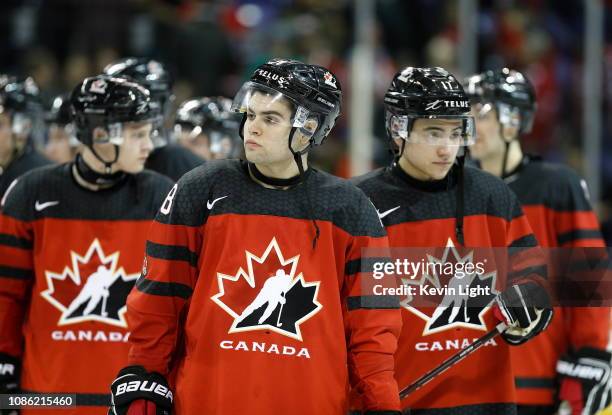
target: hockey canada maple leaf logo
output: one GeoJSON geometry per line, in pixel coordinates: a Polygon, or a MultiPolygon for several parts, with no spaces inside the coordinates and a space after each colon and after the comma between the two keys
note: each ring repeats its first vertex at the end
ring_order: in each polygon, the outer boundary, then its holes
{"type": "Polygon", "coordinates": [[[228,333],[258,330],[270,330],[288,337],[302,341],[300,325],[315,315],[322,307],[317,298],[320,282],[306,282],[302,273],[297,273],[300,254],[285,260],[277,241],[274,237],[260,257],[246,250],[246,271],[241,267],[233,276],[217,272],[219,293],[210,298],[234,319],[228,333]]]}
{"type": "Polygon", "coordinates": [[[428,262],[437,266],[427,267],[428,272],[423,272],[420,278],[410,279],[402,278],[402,283],[407,286],[414,286],[419,289],[413,291],[422,296],[424,292],[427,297],[426,301],[419,299],[418,304],[428,302],[434,306],[428,307],[418,307],[413,305],[416,296],[408,295],[399,303],[409,311],[426,321],[423,335],[426,335],[459,327],[469,328],[486,331],[487,327],[483,317],[495,297],[499,293],[496,289],[496,282],[497,272],[493,271],[480,274],[476,272],[464,272],[462,276],[456,275],[440,275],[437,271],[448,265],[474,263],[474,253],[473,249],[463,257],[458,251],[449,237],[441,259],[428,254],[428,262]],[[477,295],[469,295],[469,293],[480,293],[477,295]]]}
{"type": "Polygon", "coordinates": [[[48,288],[40,295],[61,312],[61,316],[58,322],[59,326],[92,321],[96,321],[120,327],[128,327],[124,316],[126,309],[126,299],[139,274],[127,274],[123,268],[118,265],[119,255],[118,251],[108,255],[105,254],[98,239],[94,239],[84,255],[80,255],[74,251],[70,251],[71,265],[66,267],[59,273],[46,270],[45,275],[48,288]]]}

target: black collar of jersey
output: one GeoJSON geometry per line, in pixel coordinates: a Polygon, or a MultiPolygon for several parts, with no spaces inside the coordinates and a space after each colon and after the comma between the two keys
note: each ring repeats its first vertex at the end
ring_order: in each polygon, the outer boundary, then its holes
{"type": "Polygon", "coordinates": [[[94,187],[98,187],[100,189],[106,189],[112,187],[121,182],[127,177],[126,173],[122,171],[110,174],[104,174],[96,172],[87,165],[82,156],[78,154],[75,162],[76,172],[80,177],[80,178],[94,187]]]}
{"type": "Polygon", "coordinates": [[[294,186],[307,179],[311,172],[311,169],[309,168],[304,172],[302,176],[298,175],[287,179],[271,178],[273,177],[266,176],[262,173],[256,168],[255,164],[248,162],[247,165],[248,169],[255,178],[259,181],[267,185],[278,187],[290,187],[294,186]]]}
{"type": "Polygon", "coordinates": [[[501,179],[505,180],[514,176],[520,173],[530,162],[537,161],[542,161],[541,157],[533,155],[525,154],[527,155],[524,155],[521,161],[514,169],[509,172],[507,172],[501,179]]]}
{"type": "Polygon", "coordinates": [[[405,172],[398,163],[394,163],[391,167],[390,170],[393,175],[413,188],[427,192],[438,192],[447,191],[453,189],[457,182],[457,173],[458,167],[455,163],[445,178],[439,180],[423,181],[414,178],[405,172]]]}

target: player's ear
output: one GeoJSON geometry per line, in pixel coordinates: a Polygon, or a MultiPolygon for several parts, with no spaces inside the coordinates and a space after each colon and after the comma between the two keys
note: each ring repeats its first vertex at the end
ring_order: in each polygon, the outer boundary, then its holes
{"type": "Polygon", "coordinates": [[[305,122],[303,127],[299,128],[296,134],[297,138],[294,142],[296,150],[300,151],[307,147],[309,143],[311,138],[315,132],[318,126],[318,121],[314,118],[310,118],[305,122]]]}
{"type": "Polygon", "coordinates": [[[93,131],[92,133],[93,143],[101,143],[105,142],[109,140],[109,135],[107,130],[101,127],[96,127],[93,131]]]}

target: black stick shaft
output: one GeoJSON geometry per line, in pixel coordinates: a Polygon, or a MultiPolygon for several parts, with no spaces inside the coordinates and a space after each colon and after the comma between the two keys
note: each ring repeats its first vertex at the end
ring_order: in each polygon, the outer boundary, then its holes
{"type": "Polygon", "coordinates": [[[426,384],[434,378],[454,365],[475,351],[502,332],[508,327],[505,323],[501,322],[496,327],[464,349],[450,357],[433,369],[422,376],[407,387],[400,391],[400,399],[404,398],[411,393],[417,390],[426,384]]]}

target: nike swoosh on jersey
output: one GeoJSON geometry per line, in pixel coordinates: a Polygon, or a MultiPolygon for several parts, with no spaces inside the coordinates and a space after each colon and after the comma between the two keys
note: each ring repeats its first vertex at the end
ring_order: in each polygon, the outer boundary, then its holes
{"type": "Polygon", "coordinates": [[[393,208],[381,213],[377,211],[378,213],[379,219],[381,219],[385,217],[396,210],[400,208],[402,206],[398,206],[394,208],[393,208]]]}
{"type": "Polygon", "coordinates": [[[41,203],[37,200],[35,203],[35,210],[37,211],[41,211],[49,207],[59,204],[59,201],[52,201],[41,203]]]}
{"type": "Polygon", "coordinates": [[[207,201],[207,208],[210,210],[212,210],[213,207],[218,201],[223,199],[229,196],[230,195],[226,195],[215,199],[211,202],[209,201],[207,201]]]}

